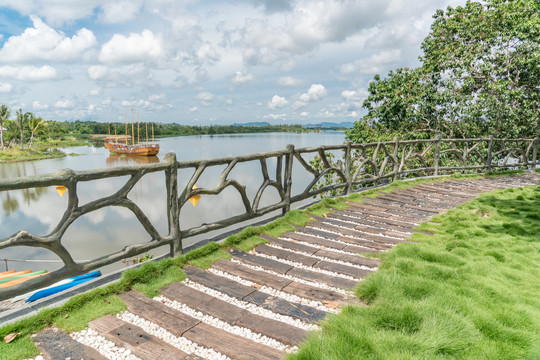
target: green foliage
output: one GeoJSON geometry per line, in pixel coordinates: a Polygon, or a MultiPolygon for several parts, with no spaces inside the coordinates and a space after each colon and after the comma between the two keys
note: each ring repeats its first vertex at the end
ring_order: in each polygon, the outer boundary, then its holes
{"type": "Polygon", "coordinates": [[[369,87],[369,95],[363,106],[369,112],[347,134],[349,139],[356,142],[388,140],[397,133],[402,138],[416,138],[440,134],[444,136],[469,138],[480,137],[490,134],[502,138],[535,137],[540,129],[540,40],[540,3],[535,0],[484,0],[467,2],[465,6],[436,11],[430,33],[424,40],[422,46],[423,54],[420,68],[391,70],[385,78],[376,75],[369,87]]]}

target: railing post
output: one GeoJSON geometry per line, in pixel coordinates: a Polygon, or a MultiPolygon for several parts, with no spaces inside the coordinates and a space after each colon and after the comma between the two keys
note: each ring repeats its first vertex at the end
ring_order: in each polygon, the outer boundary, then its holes
{"type": "Polygon", "coordinates": [[[436,176],[438,176],[440,152],[440,147],[442,136],[440,135],[438,135],[436,139],[436,144],[434,156],[434,171],[433,175],[436,176]]]}
{"type": "Polygon", "coordinates": [[[533,170],[537,167],[537,163],[538,151],[540,137],[535,137],[533,141],[533,155],[532,159],[531,170],[533,170]]]}
{"type": "Polygon", "coordinates": [[[169,153],[165,155],[164,160],[170,162],[170,167],[165,173],[166,178],[167,200],[167,213],[169,233],[169,237],[172,238],[172,242],[170,246],[170,252],[171,258],[182,253],[182,241],[180,233],[179,220],[178,188],[178,167],[175,153],[169,153]]]}
{"type": "Polygon", "coordinates": [[[285,187],[285,199],[286,203],[282,210],[282,213],[285,214],[290,210],[291,197],[292,177],[292,171],[294,156],[294,145],[290,144],[286,146],[287,153],[285,159],[285,166],[284,181],[283,183],[285,187]]]}
{"type": "Polygon", "coordinates": [[[491,171],[492,167],[492,157],[493,139],[493,135],[490,135],[489,137],[488,144],[488,148],[487,161],[486,159],[487,165],[486,163],[488,171],[491,171]]]}
{"type": "Polygon", "coordinates": [[[352,193],[352,181],[353,181],[351,173],[351,142],[349,141],[345,141],[345,164],[344,169],[345,177],[347,182],[346,193],[348,195],[352,193]]]}
{"type": "Polygon", "coordinates": [[[398,179],[398,174],[400,165],[398,157],[399,151],[399,139],[396,135],[396,137],[394,137],[394,148],[393,155],[394,167],[393,171],[394,173],[392,180],[392,181],[396,181],[397,177],[398,179]]]}

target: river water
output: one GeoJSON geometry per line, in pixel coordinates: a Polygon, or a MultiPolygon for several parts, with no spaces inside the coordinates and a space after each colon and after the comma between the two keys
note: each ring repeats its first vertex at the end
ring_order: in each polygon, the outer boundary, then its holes
{"type": "MultiPolygon", "coordinates": [[[[179,161],[217,158],[285,149],[287,144],[292,144],[296,147],[342,144],[344,140],[344,132],[324,132],[320,133],[284,133],[196,136],[159,139],[160,155],[153,161],[161,161],[166,153],[175,152],[179,161]]],[[[138,223],[130,211],[120,207],[109,207],[88,214],[75,221],[66,232],[62,241],[76,260],[89,260],[121,249],[127,245],[149,241],[150,237],[138,223]]],[[[46,235],[55,228],[66,208],[68,196],[60,196],[54,187],[0,192],[0,240],[20,230],[25,230],[37,235],[46,235]]],[[[62,169],[84,170],[136,164],[133,158],[110,156],[108,150],[102,147],[75,147],[63,149],[68,153],[83,154],[79,156],[67,156],[63,158],[17,163],[0,163],[0,179],[52,173],[62,169]]],[[[182,229],[223,219],[244,212],[240,197],[234,189],[228,187],[221,194],[214,196],[203,196],[197,205],[186,204],[182,210],[180,221],[182,229]]],[[[162,236],[167,234],[165,179],[163,173],[145,175],[128,196],[142,209],[162,236]]],[[[44,249],[29,247],[15,247],[0,250],[0,259],[21,259],[44,260],[39,262],[9,262],[9,269],[47,269],[51,271],[60,267],[59,260],[56,255],[44,249]]],[[[127,177],[78,183],[79,205],[114,193],[125,183],[127,177]]],[[[237,166],[229,176],[246,186],[251,200],[262,182],[260,164],[254,162],[237,166]]],[[[208,170],[197,184],[200,187],[215,187],[224,166],[208,170]]],[[[293,170],[293,190],[301,190],[311,179],[308,173],[296,166],[293,170]]],[[[269,188],[260,202],[268,204],[276,200],[277,191],[269,188]]],[[[179,174],[179,187],[180,191],[190,178],[192,171],[182,170],[179,174]]],[[[185,246],[215,235],[211,233],[186,240],[185,246]]],[[[276,165],[275,160],[269,159],[268,166],[271,178],[276,165]]],[[[152,251],[154,255],[167,252],[168,247],[152,251]]],[[[108,266],[106,271],[123,265],[108,266]]],[[[0,272],[6,268],[0,263],[0,272]]]]}

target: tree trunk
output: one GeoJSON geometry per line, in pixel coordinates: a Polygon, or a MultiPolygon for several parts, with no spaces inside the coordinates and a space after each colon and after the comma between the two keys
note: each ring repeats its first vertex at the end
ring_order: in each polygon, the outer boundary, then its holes
{"type": "Polygon", "coordinates": [[[21,126],[20,133],[21,149],[24,149],[24,140],[23,129],[21,126]]]}
{"type": "Polygon", "coordinates": [[[4,150],[4,146],[3,131],[1,130],[2,126],[2,123],[0,123],[0,146],[2,151],[4,150]]]}

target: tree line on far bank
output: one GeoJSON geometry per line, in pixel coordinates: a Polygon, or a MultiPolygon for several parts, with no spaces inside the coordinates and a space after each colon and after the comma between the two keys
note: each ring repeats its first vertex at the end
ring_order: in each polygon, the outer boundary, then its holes
{"type": "MultiPolygon", "coordinates": [[[[51,120],[46,120],[30,112],[23,112],[21,108],[15,112],[12,120],[8,119],[12,113],[11,109],[3,103],[0,107],[0,150],[17,147],[23,148],[35,146],[37,139],[41,142],[47,142],[78,139],[87,139],[94,134],[111,134],[124,135],[126,131],[125,123],[103,123],[92,121],[83,121],[63,122],[51,120]],[[2,127],[6,131],[1,131],[2,127]]],[[[146,138],[146,131],[148,127],[148,136],[162,137],[167,136],[207,135],[224,134],[251,133],[286,132],[303,132],[310,131],[300,125],[275,125],[253,126],[218,125],[204,126],[191,126],[175,124],[154,123],[146,125],[141,124],[139,132],[141,138],[146,138]]],[[[130,123],[127,127],[128,136],[133,131],[130,123]]],[[[137,129],[135,124],[135,134],[137,134],[137,129]]]]}

